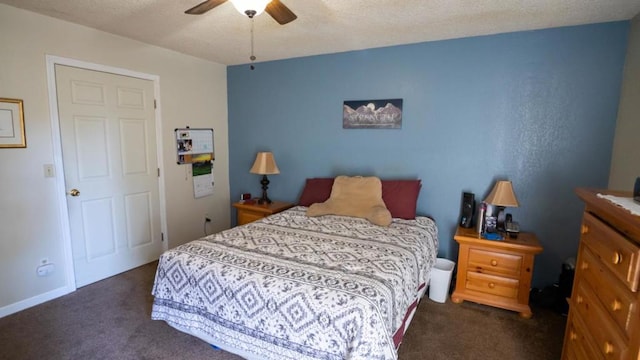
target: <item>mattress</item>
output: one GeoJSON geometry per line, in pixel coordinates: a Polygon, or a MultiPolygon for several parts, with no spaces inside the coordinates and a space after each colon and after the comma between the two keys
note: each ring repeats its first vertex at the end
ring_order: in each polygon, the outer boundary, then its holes
{"type": "Polygon", "coordinates": [[[407,322],[425,287],[438,250],[437,227],[431,218],[418,217],[414,220],[394,219],[389,227],[376,226],[364,219],[342,216],[306,217],[306,207],[298,206],[255,222],[227,230],[177,247],[164,253],[160,259],[152,292],[154,297],[152,319],[165,321],[175,328],[199,337],[217,346],[248,358],[265,359],[397,359],[397,347],[407,326],[407,322]]]}

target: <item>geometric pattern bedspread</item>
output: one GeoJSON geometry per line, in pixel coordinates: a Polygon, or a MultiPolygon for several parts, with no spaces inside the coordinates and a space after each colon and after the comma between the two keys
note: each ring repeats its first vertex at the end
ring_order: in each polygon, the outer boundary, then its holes
{"type": "Polygon", "coordinates": [[[407,311],[416,302],[417,290],[427,282],[438,251],[437,227],[431,219],[422,216],[412,220],[394,219],[389,228],[372,225],[368,220],[342,216],[306,217],[306,207],[295,208],[182,245],[166,252],[160,258],[153,289],[154,300],[151,318],[164,321],[177,328],[204,334],[220,347],[234,349],[266,359],[398,359],[394,336],[403,325],[407,311]]]}

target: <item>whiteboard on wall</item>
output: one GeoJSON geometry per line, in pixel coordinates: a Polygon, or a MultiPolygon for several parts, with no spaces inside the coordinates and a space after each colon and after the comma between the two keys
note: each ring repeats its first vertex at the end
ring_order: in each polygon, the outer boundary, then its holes
{"type": "Polygon", "coordinates": [[[175,131],[177,155],[177,163],[181,165],[186,165],[191,164],[192,170],[193,185],[195,198],[198,198],[213,194],[214,181],[213,168],[213,162],[215,158],[213,136],[213,129],[208,128],[204,129],[178,128],[175,131]]]}

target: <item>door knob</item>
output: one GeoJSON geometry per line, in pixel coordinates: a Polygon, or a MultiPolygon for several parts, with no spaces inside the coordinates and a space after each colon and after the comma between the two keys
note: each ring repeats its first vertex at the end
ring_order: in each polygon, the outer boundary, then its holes
{"type": "Polygon", "coordinates": [[[80,195],[80,191],[76,189],[71,189],[68,194],[75,197],[75,196],[79,196],[80,195]]]}

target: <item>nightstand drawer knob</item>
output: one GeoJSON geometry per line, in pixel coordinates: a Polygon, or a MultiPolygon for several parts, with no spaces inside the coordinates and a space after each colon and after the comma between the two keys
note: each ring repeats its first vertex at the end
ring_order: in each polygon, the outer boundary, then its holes
{"type": "Polygon", "coordinates": [[[603,349],[605,354],[612,354],[614,351],[614,347],[612,343],[608,341],[606,341],[603,349]]]}
{"type": "Polygon", "coordinates": [[[622,254],[620,252],[616,251],[613,256],[612,259],[613,264],[617,265],[621,263],[622,263],[622,254]]]}
{"type": "Polygon", "coordinates": [[[582,304],[583,302],[584,301],[582,296],[578,295],[576,297],[576,303],[578,304],[582,304]]]}
{"type": "Polygon", "coordinates": [[[488,284],[488,287],[491,289],[495,288],[495,283],[492,283],[492,282],[488,284]]]}
{"type": "Polygon", "coordinates": [[[493,259],[492,259],[490,263],[492,267],[493,265],[494,267],[498,265],[498,264],[497,260],[493,259]]]}

